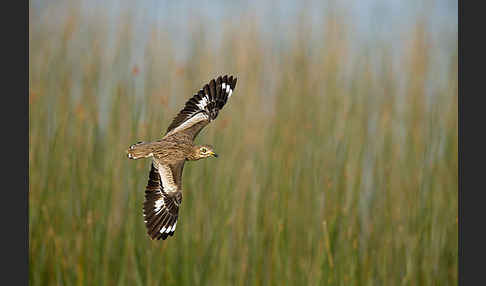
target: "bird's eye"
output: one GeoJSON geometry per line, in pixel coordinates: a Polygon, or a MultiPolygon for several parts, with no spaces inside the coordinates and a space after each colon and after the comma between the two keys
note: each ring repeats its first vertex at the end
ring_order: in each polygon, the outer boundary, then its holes
{"type": "Polygon", "coordinates": [[[201,148],[201,152],[204,153],[208,152],[207,151],[207,149],[205,148],[201,148]]]}

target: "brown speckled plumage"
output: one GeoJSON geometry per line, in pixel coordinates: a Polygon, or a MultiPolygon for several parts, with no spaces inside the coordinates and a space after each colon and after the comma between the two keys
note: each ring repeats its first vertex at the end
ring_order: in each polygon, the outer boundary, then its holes
{"type": "Polygon", "coordinates": [[[153,239],[164,239],[173,235],[177,223],[179,207],[182,202],[182,173],[184,164],[187,160],[192,161],[210,157],[217,157],[212,145],[194,145],[194,139],[204,127],[217,117],[219,112],[231,96],[236,86],[236,78],[225,76],[210,81],[200,91],[187,101],[184,107],[173,120],[162,139],[150,142],[141,142],[131,145],[126,152],[129,159],[152,158],[152,162],[147,186],[145,191],[144,212],[145,222],[148,234],[153,239]]]}

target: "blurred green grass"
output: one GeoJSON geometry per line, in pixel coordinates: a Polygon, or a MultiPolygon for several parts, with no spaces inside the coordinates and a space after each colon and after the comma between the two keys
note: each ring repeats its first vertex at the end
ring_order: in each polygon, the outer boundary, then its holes
{"type": "MultiPolygon", "coordinates": [[[[332,22],[323,36],[328,44],[316,52],[308,53],[305,24],[291,48],[269,56],[255,28],[237,31],[230,25],[218,49],[209,48],[203,33],[196,37],[188,62],[176,61],[170,39],[164,31],[155,30],[146,48],[144,70],[130,63],[131,43],[130,23],[120,28],[117,43],[106,53],[106,31],[94,22],[80,31],[74,14],[54,33],[45,27],[30,26],[29,171],[29,272],[31,285],[378,285],[457,285],[458,226],[457,222],[458,184],[457,65],[449,66],[448,79],[427,90],[430,67],[426,57],[433,52],[427,44],[427,33],[419,23],[410,33],[409,45],[398,73],[394,68],[389,46],[383,45],[379,69],[370,58],[371,47],[351,51],[343,35],[347,29],[332,22]],[[146,234],[142,214],[142,205],[150,161],[128,161],[124,151],[134,142],[159,138],[185,101],[210,79],[223,73],[234,74],[239,78],[236,91],[215,122],[198,137],[197,142],[214,144],[221,158],[186,164],[183,177],[184,199],[175,236],[165,241],[151,241],[146,234]],[[343,67],[353,52],[352,71],[344,74],[343,67]]],[[[457,63],[457,54],[447,54],[448,60],[457,63]]]]}

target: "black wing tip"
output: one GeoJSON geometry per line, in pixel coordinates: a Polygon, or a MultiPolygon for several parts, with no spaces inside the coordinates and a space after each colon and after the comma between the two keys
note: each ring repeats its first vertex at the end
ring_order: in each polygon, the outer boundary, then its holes
{"type": "Polygon", "coordinates": [[[167,231],[161,232],[161,230],[174,227],[178,220],[175,218],[160,217],[159,215],[151,213],[150,215],[146,215],[146,219],[145,224],[148,236],[153,240],[161,240],[159,239],[165,240],[169,236],[173,236],[176,230],[174,229],[168,232],[167,231]]]}
{"type": "MultiPolygon", "coordinates": [[[[234,91],[237,81],[237,77],[235,76],[226,74],[222,77],[220,76],[216,79],[219,81],[221,81],[225,83],[230,85],[231,89],[234,91]]],[[[218,83],[219,85],[219,82],[218,83]]]]}
{"type": "Polygon", "coordinates": [[[149,236],[152,240],[166,240],[169,236],[173,236],[175,232],[166,233],[160,234],[162,233],[155,233],[147,232],[149,236]]]}
{"type": "MultiPolygon", "coordinates": [[[[226,75],[222,76],[222,80],[226,82],[229,80],[232,81],[236,81],[237,77],[233,75],[229,74],[224,74],[226,75]]],[[[220,78],[221,78],[221,76],[217,77],[220,78]]]]}
{"type": "Polygon", "coordinates": [[[157,236],[151,237],[154,241],[155,239],[157,240],[161,240],[159,239],[166,240],[169,236],[173,236],[174,234],[174,232],[169,232],[171,233],[158,234],[157,236]]]}

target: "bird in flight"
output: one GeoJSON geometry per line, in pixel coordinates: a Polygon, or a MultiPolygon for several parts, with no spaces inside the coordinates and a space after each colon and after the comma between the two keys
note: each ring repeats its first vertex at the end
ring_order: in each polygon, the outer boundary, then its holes
{"type": "Polygon", "coordinates": [[[205,158],[218,157],[211,145],[194,145],[194,140],[201,130],[213,120],[217,118],[219,112],[233,93],[237,81],[236,77],[226,75],[212,80],[207,84],[196,94],[186,102],[184,107],[173,120],[162,139],[151,142],[141,142],[131,145],[126,152],[129,159],[152,158],[152,162],[147,186],[145,192],[145,200],[143,206],[144,220],[148,235],[153,239],[166,239],[169,235],[173,236],[177,224],[179,208],[182,202],[182,175],[184,164],[187,160],[194,161],[205,158]]]}

